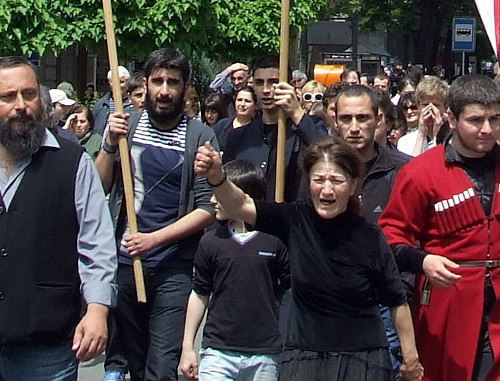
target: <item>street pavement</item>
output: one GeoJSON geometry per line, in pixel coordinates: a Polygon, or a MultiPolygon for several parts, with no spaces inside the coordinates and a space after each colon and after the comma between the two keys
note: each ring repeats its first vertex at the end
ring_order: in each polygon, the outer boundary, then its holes
{"type": "Polygon", "coordinates": [[[102,381],[104,374],[104,358],[106,357],[102,354],[94,359],[89,361],[83,362],[80,365],[78,379],[78,381],[102,381]]]}

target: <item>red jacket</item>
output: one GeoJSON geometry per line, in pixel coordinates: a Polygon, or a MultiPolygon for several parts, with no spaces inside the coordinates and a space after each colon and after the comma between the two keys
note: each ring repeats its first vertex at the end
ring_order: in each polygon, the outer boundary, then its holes
{"type": "MultiPolygon", "coordinates": [[[[500,258],[500,164],[496,164],[494,197],[490,217],[486,216],[472,184],[464,170],[456,164],[446,163],[444,146],[440,145],[414,159],[399,172],[390,200],[379,221],[390,244],[402,244],[417,246],[417,240],[425,252],[443,256],[455,261],[475,261],[500,258]]],[[[471,380],[482,318],[486,267],[462,267],[453,271],[463,276],[456,284],[445,290],[432,288],[429,305],[420,306],[420,297],[425,277],[417,274],[415,288],[414,324],[420,359],[425,369],[425,380],[439,381],[456,380],[464,381],[471,380]]],[[[487,380],[500,380],[500,303],[497,301],[490,316],[489,329],[491,343],[495,356],[495,364],[487,380]]],[[[491,271],[495,294],[500,296],[500,267],[491,271]]]]}

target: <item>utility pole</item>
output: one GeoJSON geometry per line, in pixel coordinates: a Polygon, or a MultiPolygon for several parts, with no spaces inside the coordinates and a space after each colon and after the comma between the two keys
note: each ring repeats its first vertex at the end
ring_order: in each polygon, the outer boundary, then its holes
{"type": "Polygon", "coordinates": [[[351,47],[352,53],[351,51],[352,57],[352,67],[357,70],[361,69],[360,68],[360,64],[358,58],[358,44],[359,22],[359,14],[355,14],[351,19],[352,39],[352,49],[351,47]]]}

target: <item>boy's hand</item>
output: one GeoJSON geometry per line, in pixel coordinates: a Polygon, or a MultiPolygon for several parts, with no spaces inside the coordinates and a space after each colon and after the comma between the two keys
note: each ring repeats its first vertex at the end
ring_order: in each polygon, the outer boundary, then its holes
{"type": "Polygon", "coordinates": [[[192,349],[189,350],[183,349],[180,361],[180,367],[183,374],[188,380],[198,380],[198,362],[196,354],[194,350],[192,349]]]}
{"type": "Polygon", "coordinates": [[[443,119],[439,110],[436,106],[431,103],[424,107],[421,111],[419,119],[419,130],[425,135],[430,135],[433,137],[437,136],[437,134],[443,123],[443,119]]]}

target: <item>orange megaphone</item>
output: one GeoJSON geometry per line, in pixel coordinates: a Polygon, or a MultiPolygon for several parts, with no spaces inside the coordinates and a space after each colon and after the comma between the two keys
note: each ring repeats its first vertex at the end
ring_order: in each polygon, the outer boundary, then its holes
{"type": "Polygon", "coordinates": [[[342,72],[344,71],[345,65],[337,64],[326,65],[322,64],[316,64],[314,68],[314,79],[319,82],[326,86],[329,86],[333,84],[341,82],[340,77],[342,72]]]}

